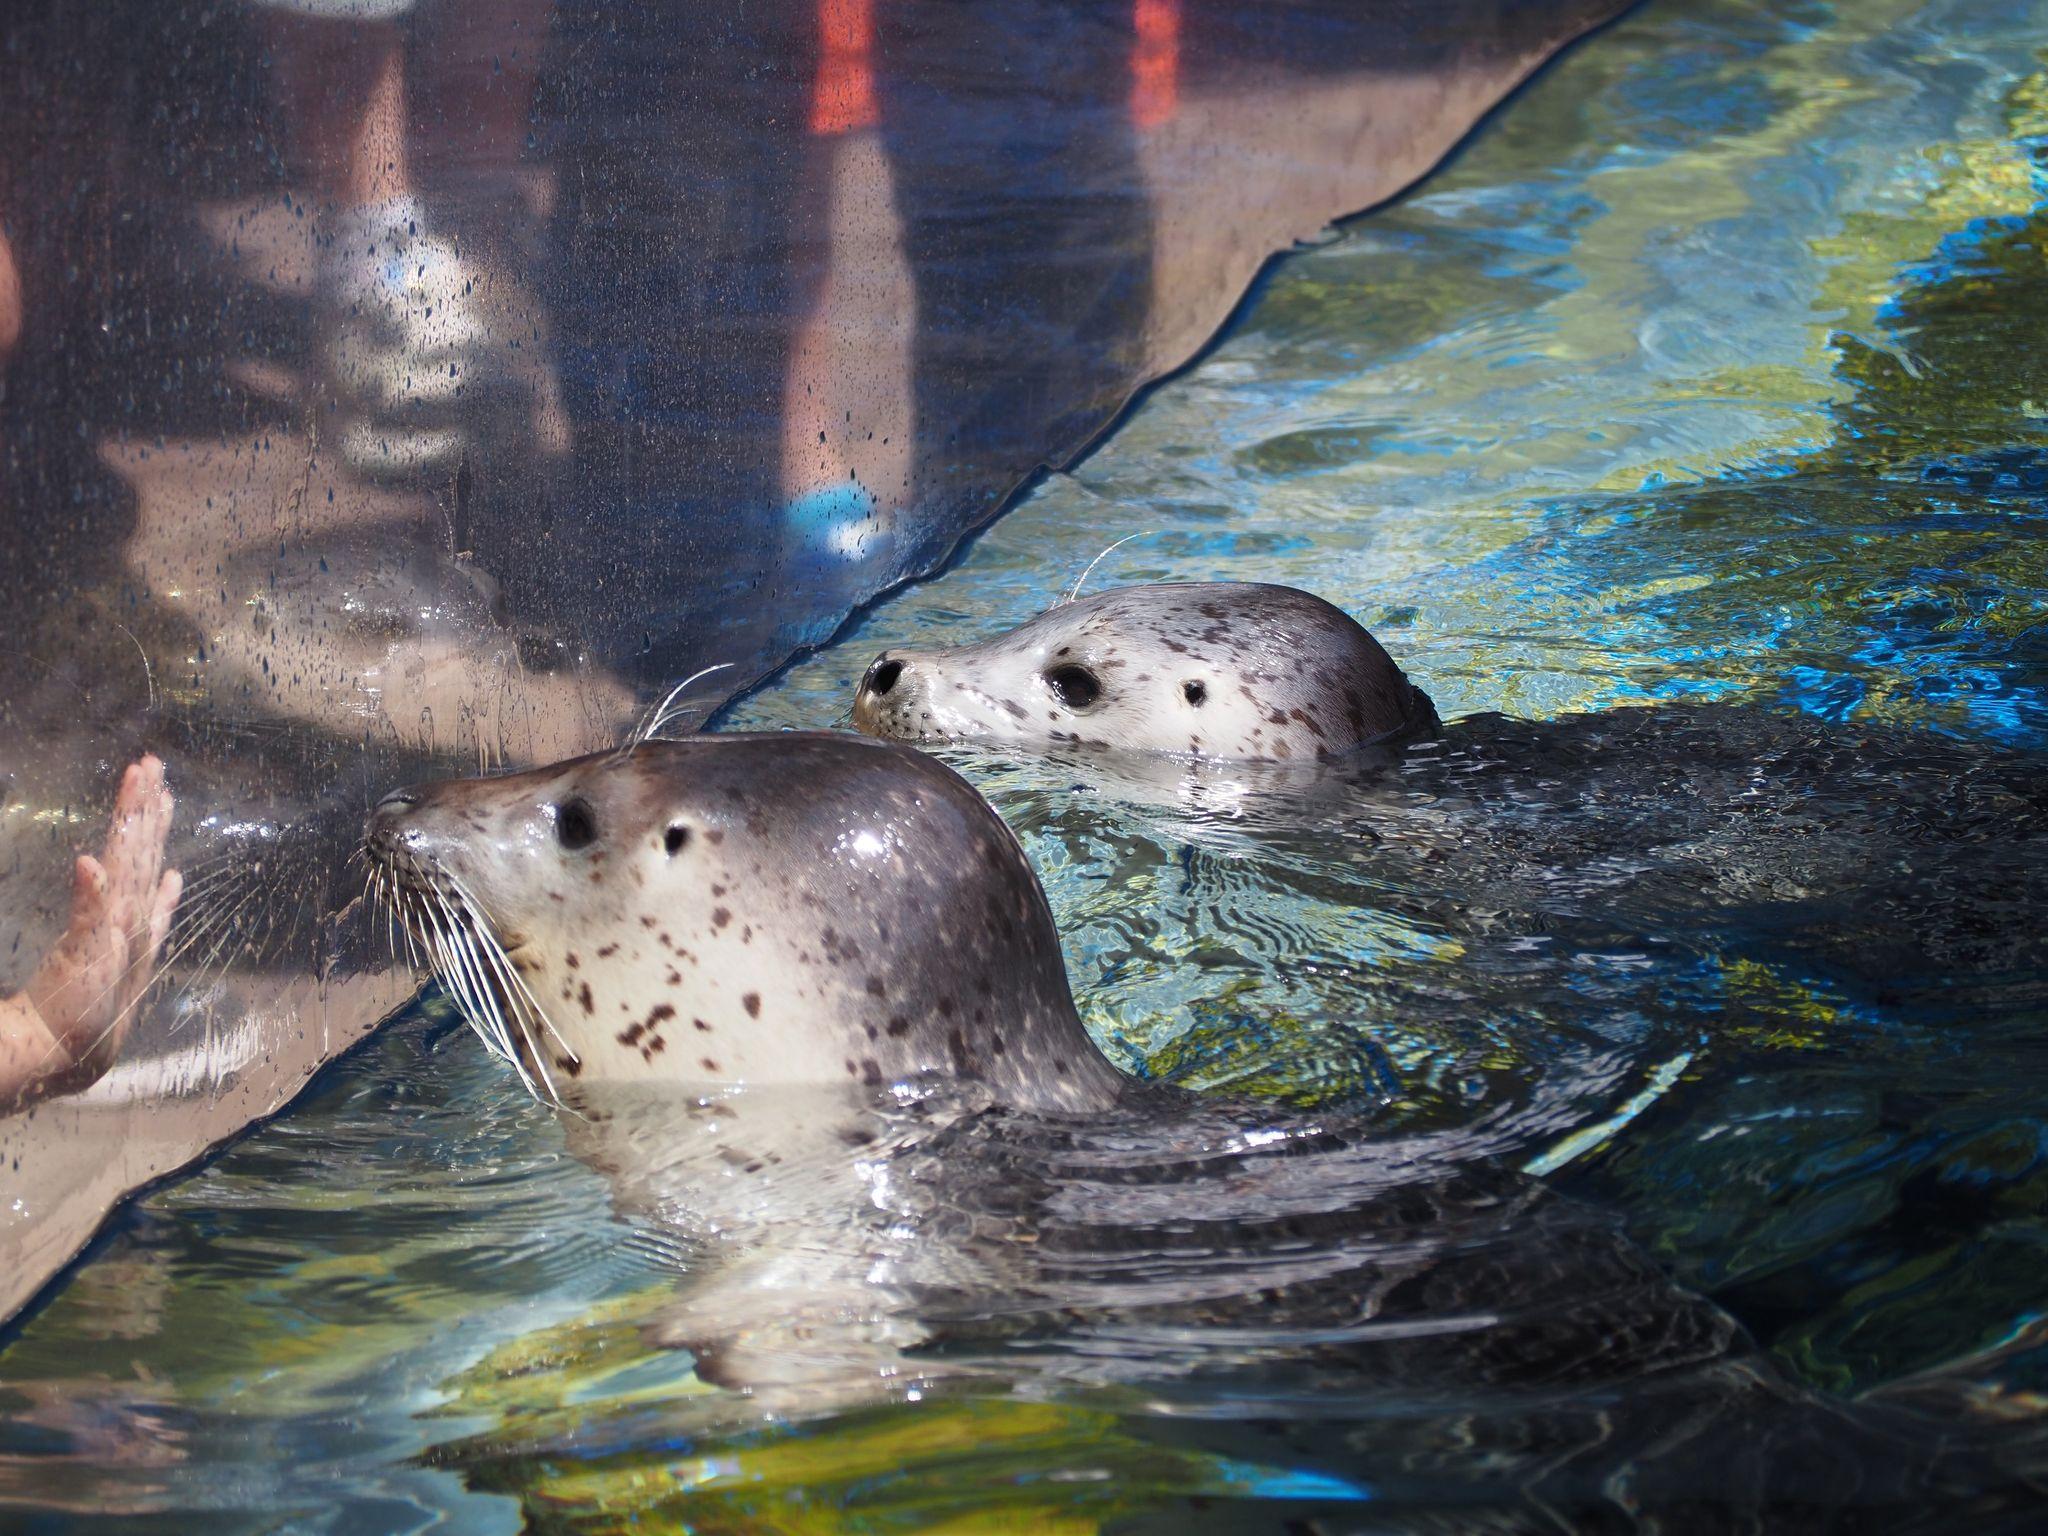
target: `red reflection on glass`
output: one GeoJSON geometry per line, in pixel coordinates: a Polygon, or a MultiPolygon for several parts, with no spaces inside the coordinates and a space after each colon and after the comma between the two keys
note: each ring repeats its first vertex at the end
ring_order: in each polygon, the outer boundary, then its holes
{"type": "Polygon", "coordinates": [[[820,57],[813,97],[810,131],[817,135],[836,135],[876,126],[880,119],[872,62],[873,0],[819,0],[820,57]]]}
{"type": "Polygon", "coordinates": [[[1134,15],[1135,44],[1132,59],[1131,119],[1139,129],[1153,129],[1170,120],[1177,110],[1180,60],[1180,0],[1135,0],[1134,15]]]}

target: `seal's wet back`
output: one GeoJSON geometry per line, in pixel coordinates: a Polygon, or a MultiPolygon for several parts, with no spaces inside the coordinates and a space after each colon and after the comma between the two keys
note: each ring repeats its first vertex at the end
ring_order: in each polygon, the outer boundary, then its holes
{"type": "Polygon", "coordinates": [[[1076,744],[1224,759],[1312,760],[1434,729],[1435,709],[1372,636],[1340,608],[1298,589],[1258,583],[1218,582],[1133,586],[1053,607],[1009,632],[975,644],[920,651],[885,650],[862,677],[853,709],[853,724],[871,735],[919,742],[985,740],[1037,748],[1076,744]]]}
{"type": "Polygon", "coordinates": [[[1114,1103],[1122,1080],[1085,1035],[1071,1000],[1053,920],[1023,852],[997,815],[951,770],[915,752],[853,737],[796,733],[652,742],[501,778],[442,781],[389,794],[371,815],[366,838],[378,879],[484,1035],[551,1098],[569,1081],[788,1084],[853,1080],[875,1085],[932,1073],[986,1083],[1005,1104],[1076,1111],[1114,1103]]]}

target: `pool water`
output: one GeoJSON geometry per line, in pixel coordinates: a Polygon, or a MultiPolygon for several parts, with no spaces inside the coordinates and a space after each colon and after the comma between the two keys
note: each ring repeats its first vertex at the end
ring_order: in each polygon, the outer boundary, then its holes
{"type": "MultiPolygon", "coordinates": [[[[1096,1038],[1131,1072],[1217,1089],[1234,1126],[1106,1127],[1086,1146],[1020,1151],[1033,1178],[1122,1191],[1132,1298],[1181,1301],[1245,1254],[1186,1250],[1184,1228],[1233,1178],[1273,1203],[1358,1187],[1369,1148],[1505,1179],[1476,1196],[1431,1175],[1424,1211],[1458,1243],[1430,1251],[1480,1348],[1470,1376],[1332,1372],[1310,1334],[1356,1341],[1360,1318],[1233,1313],[1002,1336],[1009,1372],[882,1403],[818,1398],[762,1424],[649,1339],[690,1260],[613,1188],[439,1003],[423,1004],[324,1075],[290,1114],[130,1208],[0,1354],[0,1502],[55,1530],[418,1530],[1621,1529],[1643,1510],[1719,1530],[1744,1492],[1776,1514],[1839,1499],[1876,1528],[2026,1528],[2048,1359],[2038,1346],[2048,1242],[2048,454],[2048,71],[2040,0],[1781,5],[1657,0],[1546,71],[1417,193],[1277,265],[1216,348],[1142,404],[1074,474],[1049,477],[942,576],[877,605],[846,638],[725,712],[722,730],[833,722],[877,649],[992,634],[1053,602],[1114,539],[1089,584],[1235,577],[1295,583],[1347,606],[1430,692],[1450,729],[1405,758],[1281,774],[948,751],[1024,838],[1059,918],[1077,998],[1096,1038]],[[1527,1293],[1491,1293],[1444,1254],[1614,1300],[1613,1360],[1538,1395],[1494,1371],[1527,1293]],[[1628,1424],[1669,1432],[1637,1473],[1628,1424]],[[1800,1471],[1746,1475],[1772,1444],[1800,1471]],[[1539,1487],[1569,1441],[1574,1476],[1539,1487]],[[1936,1423],[1969,1444],[1942,1463],[1936,1423]]],[[[1371,1198],[1360,1218],[1291,1242],[1288,1265],[1388,1255],[1371,1198]]]]}

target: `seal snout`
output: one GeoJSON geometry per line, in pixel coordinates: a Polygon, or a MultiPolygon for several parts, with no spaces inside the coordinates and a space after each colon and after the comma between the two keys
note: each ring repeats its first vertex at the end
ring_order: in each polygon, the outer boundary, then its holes
{"type": "Polygon", "coordinates": [[[873,735],[886,736],[900,735],[915,688],[915,674],[908,670],[905,658],[884,650],[870,665],[857,687],[852,716],[856,728],[873,735]]]}
{"type": "Polygon", "coordinates": [[[392,791],[378,801],[367,820],[365,830],[366,836],[372,843],[400,836],[423,799],[421,792],[409,787],[392,791]]]}
{"type": "Polygon", "coordinates": [[[377,802],[366,821],[364,833],[365,847],[372,857],[388,864],[400,861],[410,862],[411,857],[421,851],[422,833],[418,811],[427,798],[422,789],[405,787],[389,792],[377,802]]]}
{"type": "Polygon", "coordinates": [[[451,823],[442,784],[406,786],[388,793],[376,802],[365,821],[362,847],[371,864],[398,891],[422,892],[443,890],[447,882],[449,857],[457,853],[471,829],[451,823]]]}

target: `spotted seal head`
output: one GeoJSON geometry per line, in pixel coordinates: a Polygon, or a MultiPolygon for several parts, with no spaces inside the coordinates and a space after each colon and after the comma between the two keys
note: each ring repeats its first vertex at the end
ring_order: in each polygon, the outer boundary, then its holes
{"type": "Polygon", "coordinates": [[[982,740],[1040,748],[1078,744],[1236,760],[1326,759],[1359,746],[1434,730],[1435,709],[1366,630],[1339,608],[1308,593],[1282,586],[1250,583],[1187,583],[1125,587],[1052,608],[1009,632],[976,644],[920,651],[888,649],[869,668],[858,687],[852,722],[869,735],[916,742],[982,740]]]}
{"type": "Polygon", "coordinates": [[[654,741],[508,776],[435,782],[389,794],[370,816],[365,841],[376,883],[478,1029],[544,1098],[576,1081],[728,1084],[891,1083],[930,1074],[985,1083],[998,1101],[1023,1108],[1082,1111],[1115,1103],[1125,1080],[1091,1043],[1072,1005],[1053,918],[1016,838],[973,789],[943,764],[904,748],[839,734],[781,733],[654,741]]]}

